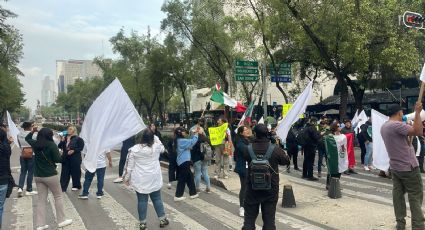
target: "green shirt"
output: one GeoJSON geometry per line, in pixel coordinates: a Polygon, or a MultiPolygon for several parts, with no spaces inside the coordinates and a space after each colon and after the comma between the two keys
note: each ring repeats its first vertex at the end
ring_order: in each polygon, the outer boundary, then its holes
{"type": "Polygon", "coordinates": [[[56,167],[55,163],[59,163],[62,161],[60,153],[58,148],[54,142],[48,142],[44,150],[43,151],[35,150],[34,146],[36,141],[32,139],[33,133],[31,132],[26,136],[25,140],[30,144],[33,149],[35,154],[34,157],[35,166],[34,177],[49,177],[57,175],[56,167]]]}

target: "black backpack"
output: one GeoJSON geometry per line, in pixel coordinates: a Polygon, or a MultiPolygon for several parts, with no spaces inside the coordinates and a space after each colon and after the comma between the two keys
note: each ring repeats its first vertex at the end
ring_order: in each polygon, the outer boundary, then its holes
{"type": "Polygon", "coordinates": [[[272,175],[271,171],[273,170],[269,164],[269,160],[275,148],[275,144],[270,144],[265,154],[259,159],[257,155],[254,152],[251,144],[248,145],[248,151],[252,160],[250,164],[250,171],[249,175],[251,180],[252,190],[271,190],[271,179],[272,175]]]}

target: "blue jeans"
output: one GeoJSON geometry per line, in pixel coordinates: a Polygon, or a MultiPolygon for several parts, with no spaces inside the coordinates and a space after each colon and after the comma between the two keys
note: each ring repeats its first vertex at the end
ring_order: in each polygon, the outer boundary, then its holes
{"type": "Polygon", "coordinates": [[[85,176],[85,180],[83,186],[83,190],[82,195],[84,196],[88,196],[89,194],[89,189],[95,174],[96,174],[97,178],[97,184],[98,190],[96,194],[96,195],[101,196],[103,195],[104,175],[105,176],[106,167],[102,168],[99,168],[93,173],[86,171],[85,176]]]}
{"type": "Polygon", "coordinates": [[[318,172],[321,172],[322,170],[323,158],[325,158],[326,160],[327,156],[326,151],[322,149],[318,148],[318,172]]]}
{"type": "Polygon", "coordinates": [[[19,188],[23,189],[25,183],[25,179],[27,179],[27,184],[26,191],[31,192],[32,192],[32,185],[34,170],[34,158],[26,159],[25,159],[22,157],[20,157],[21,173],[20,172],[19,183],[19,188]]]}
{"type": "Polygon", "coordinates": [[[366,153],[364,161],[364,165],[366,166],[370,166],[372,163],[372,158],[373,148],[373,144],[372,142],[368,142],[367,145],[365,142],[366,149],[366,153]]]}
{"type": "Polygon", "coordinates": [[[210,183],[210,179],[208,173],[208,161],[198,161],[194,163],[194,171],[195,173],[194,178],[195,186],[198,190],[201,180],[201,174],[203,177],[205,182],[208,189],[211,187],[210,183]]]}
{"type": "Polygon", "coordinates": [[[138,200],[138,209],[139,219],[141,223],[146,223],[147,210],[148,202],[149,195],[151,199],[155,210],[159,219],[165,219],[165,212],[161,196],[161,191],[159,190],[148,194],[144,194],[138,193],[136,192],[138,200]]]}
{"type": "Polygon", "coordinates": [[[0,230],[2,226],[2,220],[3,208],[5,203],[7,190],[8,190],[8,184],[3,184],[5,185],[0,185],[0,230]]]}

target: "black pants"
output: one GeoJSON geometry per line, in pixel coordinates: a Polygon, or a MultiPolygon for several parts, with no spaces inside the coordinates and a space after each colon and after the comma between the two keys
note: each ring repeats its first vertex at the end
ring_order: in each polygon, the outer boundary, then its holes
{"type": "Polygon", "coordinates": [[[178,179],[177,187],[175,195],[177,197],[181,197],[183,196],[186,184],[188,185],[189,191],[190,196],[197,194],[194,181],[194,176],[190,168],[190,162],[188,161],[186,162],[185,162],[179,166],[178,167],[179,172],[178,179]]]}
{"type": "Polygon", "coordinates": [[[265,200],[261,202],[254,202],[250,201],[244,203],[244,210],[245,208],[244,217],[244,225],[241,230],[256,230],[255,225],[257,217],[259,212],[259,207],[261,203],[262,218],[263,220],[263,230],[276,230],[275,221],[276,207],[278,199],[271,199],[269,200],[265,200]]]}
{"type": "Polygon", "coordinates": [[[244,203],[246,190],[246,179],[245,175],[243,176],[242,177],[239,173],[239,177],[241,186],[239,194],[240,207],[244,207],[244,203]]]}
{"type": "Polygon", "coordinates": [[[178,168],[176,160],[176,156],[171,154],[169,156],[168,174],[169,179],[169,183],[170,183],[177,180],[179,174],[178,173],[178,168]]]}
{"type": "Polygon", "coordinates": [[[290,147],[290,149],[288,146],[288,150],[287,152],[291,160],[291,157],[293,162],[294,168],[294,169],[298,169],[297,159],[298,157],[298,146],[294,147],[290,147]]]}
{"type": "Polygon", "coordinates": [[[61,173],[60,182],[63,193],[64,192],[66,191],[71,177],[72,177],[72,188],[76,188],[81,189],[81,180],[80,182],[81,176],[81,154],[76,154],[78,155],[73,155],[70,157],[66,157],[62,164],[62,168],[61,173]]]}
{"type": "Polygon", "coordinates": [[[364,158],[365,160],[366,150],[365,141],[361,139],[358,139],[359,144],[361,151],[361,164],[365,165],[364,164],[364,158]]]}
{"type": "Polygon", "coordinates": [[[306,145],[308,146],[304,146],[304,153],[303,172],[303,177],[305,178],[309,178],[313,177],[313,168],[315,157],[316,147],[314,146],[306,145]]]}
{"type": "Polygon", "coordinates": [[[329,186],[330,184],[330,178],[332,177],[337,178],[341,178],[341,173],[336,173],[338,174],[327,174],[327,176],[326,185],[329,186]]]}
{"type": "Polygon", "coordinates": [[[127,159],[128,151],[121,151],[120,155],[119,168],[119,177],[122,177],[125,165],[127,159]]]}
{"type": "Polygon", "coordinates": [[[424,156],[422,155],[418,156],[417,155],[417,159],[419,164],[419,168],[422,173],[424,170],[424,156]]]}

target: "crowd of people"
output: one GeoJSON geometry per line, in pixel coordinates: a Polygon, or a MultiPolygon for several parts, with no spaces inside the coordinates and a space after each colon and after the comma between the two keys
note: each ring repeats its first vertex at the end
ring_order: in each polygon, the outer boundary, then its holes
{"type": "MultiPolygon", "coordinates": [[[[414,229],[423,229],[424,218],[421,209],[423,195],[421,177],[417,174],[425,172],[423,166],[425,149],[423,124],[419,117],[415,117],[413,124],[403,124],[402,119],[402,108],[390,108],[390,119],[381,130],[372,130],[371,119],[359,126],[346,119],[342,122],[323,117],[319,120],[315,118],[301,119],[294,124],[289,131],[286,140],[281,140],[276,134],[276,125],[257,124],[255,120],[236,127],[227,127],[227,121],[223,116],[217,119],[217,128],[226,125],[219,143],[213,144],[204,118],[200,118],[190,129],[178,127],[173,130],[173,137],[165,144],[159,130],[153,124],[136,136],[130,137],[122,143],[118,172],[118,178],[112,182],[130,185],[136,193],[139,218],[139,228],[143,230],[147,228],[147,212],[149,196],[152,201],[161,228],[169,225],[161,195],[163,181],[160,160],[165,154],[168,159],[168,189],[175,187],[174,202],[185,201],[184,190],[188,187],[190,199],[197,199],[200,192],[211,193],[211,182],[208,168],[214,164],[214,179],[229,179],[231,167],[237,174],[240,182],[239,201],[239,216],[244,218],[243,229],[255,229],[256,218],[261,212],[263,221],[263,229],[275,229],[275,217],[279,188],[279,165],[285,165],[287,173],[291,172],[291,160],[294,170],[302,171],[302,179],[316,181],[322,177],[323,168],[327,167],[326,189],[329,189],[330,177],[339,178],[343,175],[356,174],[353,145],[358,145],[361,150],[361,166],[366,172],[374,169],[372,165],[373,138],[372,131],[381,133],[389,154],[391,170],[379,172],[379,176],[392,178],[394,185],[394,206],[398,230],[404,228],[406,212],[404,193],[408,192],[414,229]],[[304,161],[300,170],[297,159],[300,151],[304,161]],[[317,178],[314,172],[314,164],[317,164],[317,178]],[[205,184],[205,190],[201,191],[202,180],[205,184]]],[[[112,167],[111,149],[98,154],[97,166],[95,172],[86,171],[81,184],[81,167],[83,156],[84,140],[78,136],[77,129],[71,125],[67,130],[56,135],[48,128],[39,129],[30,122],[23,122],[21,133],[16,140],[21,148],[20,162],[21,166],[17,192],[19,197],[37,195],[36,229],[41,230],[49,227],[46,223],[46,209],[48,190],[52,192],[54,199],[57,223],[61,227],[72,224],[72,220],[66,218],[62,197],[72,178],[72,191],[82,190],[78,198],[82,200],[89,200],[89,189],[96,174],[97,180],[96,198],[101,199],[104,194],[103,189],[105,174],[107,166],[112,167]],[[60,177],[56,166],[62,164],[60,177]],[[31,186],[34,178],[37,191],[31,186]]],[[[15,140],[7,135],[7,126],[2,125],[0,132],[0,225],[3,208],[6,196],[10,196],[14,183],[10,168],[11,145],[15,140]]],[[[422,107],[417,105],[416,110],[421,111],[422,107]]]]}

